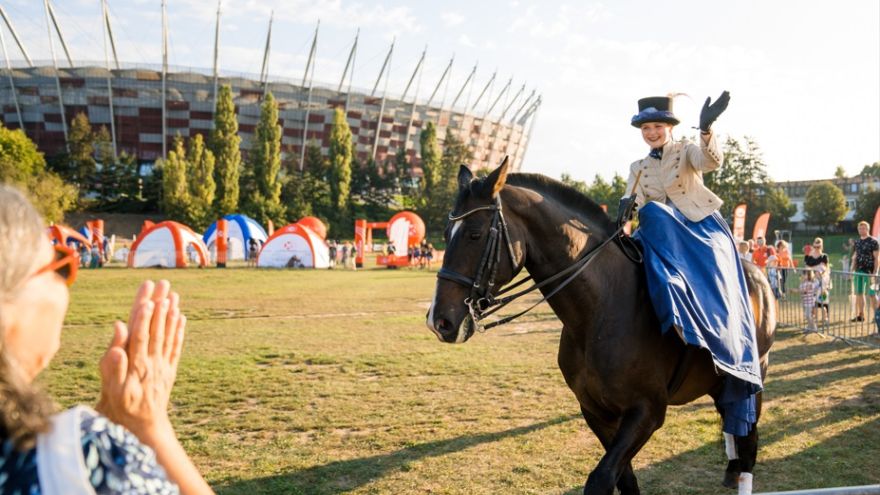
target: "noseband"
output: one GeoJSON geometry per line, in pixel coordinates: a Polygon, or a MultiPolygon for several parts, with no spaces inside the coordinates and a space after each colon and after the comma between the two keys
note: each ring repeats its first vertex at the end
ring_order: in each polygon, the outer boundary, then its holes
{"type": "MultiPolygon", "coordinates": [[[[509,322],[525,314],[557,293],[566,286],[584,270],[602,249],[620,237],[623,230],[622,226],[610,236],[593,249],[588,250],[572,264],[554,275],[540,282],[536,282],[527,288],[515,293],[499,298],[532,279],[531,275],[492,294],[502,252],[502,241],[506,246],[513,273],[517,271],[517,262],[506,222],[503,215],[500,193],[492,205],[480,206],[459,215],[448,214],[449,221],[458,221],[480,211],[493,211],[488,241],[484,249],[474,279],[443,267],[437,273],[438,278],[448,280],[470,289],[469,295],[464,302],[477,329],[483,331],[509,322]],[[540,300],[523,311],[483,325],[481,321],[517,299],[558,280],[569,275],[540,300]]],[[[631,260],[630,255],[624,251],[631,260]]]]}

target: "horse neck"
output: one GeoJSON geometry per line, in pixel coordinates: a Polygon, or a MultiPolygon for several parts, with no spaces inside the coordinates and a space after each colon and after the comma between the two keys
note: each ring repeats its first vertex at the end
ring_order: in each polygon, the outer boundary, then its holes
{"type": "MultiPolygon", "coordinates": [[[[517,221],[511,223],[511,230],[515,230],[514,237],[522,240],[525,257],[523,265],[536,282],[541,282],[569,267],[590,249],[597,249],[608,236],[600,227],[601,222],[592,222],[584,214],[573,212],[564,205],[530,191],[518,191],[518,197],[504,205],[507,211],[512,209],[517,221]]],[[[549,301],[555,312],[562,318],[564,314],[590,314],[596,305],[607,304],[606,298],[614,296],[602,289],[609,286],[610,277],[628,277],[633,270],[626,270],[626,260],[615,245],[609,244],[594,255],[598,257],[582,274],[574,279],[559,295],[569,292],[579,297],[554,297],[549,301]],[[580,297],[585,294],[595,295],[588,298],[580,297]],[[576,306],[567,311],[566,305],[576,306]]],[[[549,284],[541,291],[546,295],[556,284],[549,284]]]]}

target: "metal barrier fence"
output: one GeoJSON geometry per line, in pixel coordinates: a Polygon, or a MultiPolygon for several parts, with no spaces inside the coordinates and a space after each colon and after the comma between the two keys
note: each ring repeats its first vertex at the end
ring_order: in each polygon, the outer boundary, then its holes
{"type": "Polygon", "coordinates": [[[779,269],[777,294],[778,310],[777,323],[783,327],[793,327],[822,334],[854,344],[866,345],[880,348],[879,323],[875,322],[875,312],[880,300],[880,278],[851,272],[833,271],[823,276],[816,272],[804,269],[779,269]],[[859,318],[859,299],[862,299],[862,319],[859,318]],[[808,283],[814,284],[812,295],[808,283]]]}
{"type": "Polygon", "coordinates": [[[803,490],[780,492],[768,492],[755,495],[880,495],[880,485],[866,485],[864,486],[831,488],[808,490],[803,490]]]}

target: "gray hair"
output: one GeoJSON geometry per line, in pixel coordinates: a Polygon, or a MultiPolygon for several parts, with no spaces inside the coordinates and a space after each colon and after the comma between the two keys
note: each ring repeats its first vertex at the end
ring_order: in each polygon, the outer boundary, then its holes
{"type": "MultiPolygon", "coordinates": [[[[32,271],[36,261],[33,255],[40,242],[46,242],[45,226],[40,215],[20,191],[6,184],[0,184],[0,300],[5,301],[13,299],[32,271]]],[[[52,402],[43,391],[28,384],[21,371],[8,354],[5,345],[6,328],[0,311],[0,437],[4,441],[11,441],[19,450],[33,447],[36,434],[47,430],[49,425],[48,419],[54,409],[52,402]]]]}

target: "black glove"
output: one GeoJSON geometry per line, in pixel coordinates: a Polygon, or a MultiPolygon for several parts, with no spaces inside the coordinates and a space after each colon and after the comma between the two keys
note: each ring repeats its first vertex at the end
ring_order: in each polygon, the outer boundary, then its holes
{"type": "Polygon", "coordinates": [[[710,104],[711,98],[707,97],[700,114],[700,122],[699,127],[702,132],[709,132],[711,126],[726,109],[730,99],[729,92],[725,90],[722,93],[715,102],[710,104]]]}
{"type": "Polygon", "coordinates": [[[618,228],[622,227],[627,222],[631,220],[636,203],[635,202],[635,196],[633,196],[622,198],[619,203],[617,220],[616,221],[618,228]]]}

